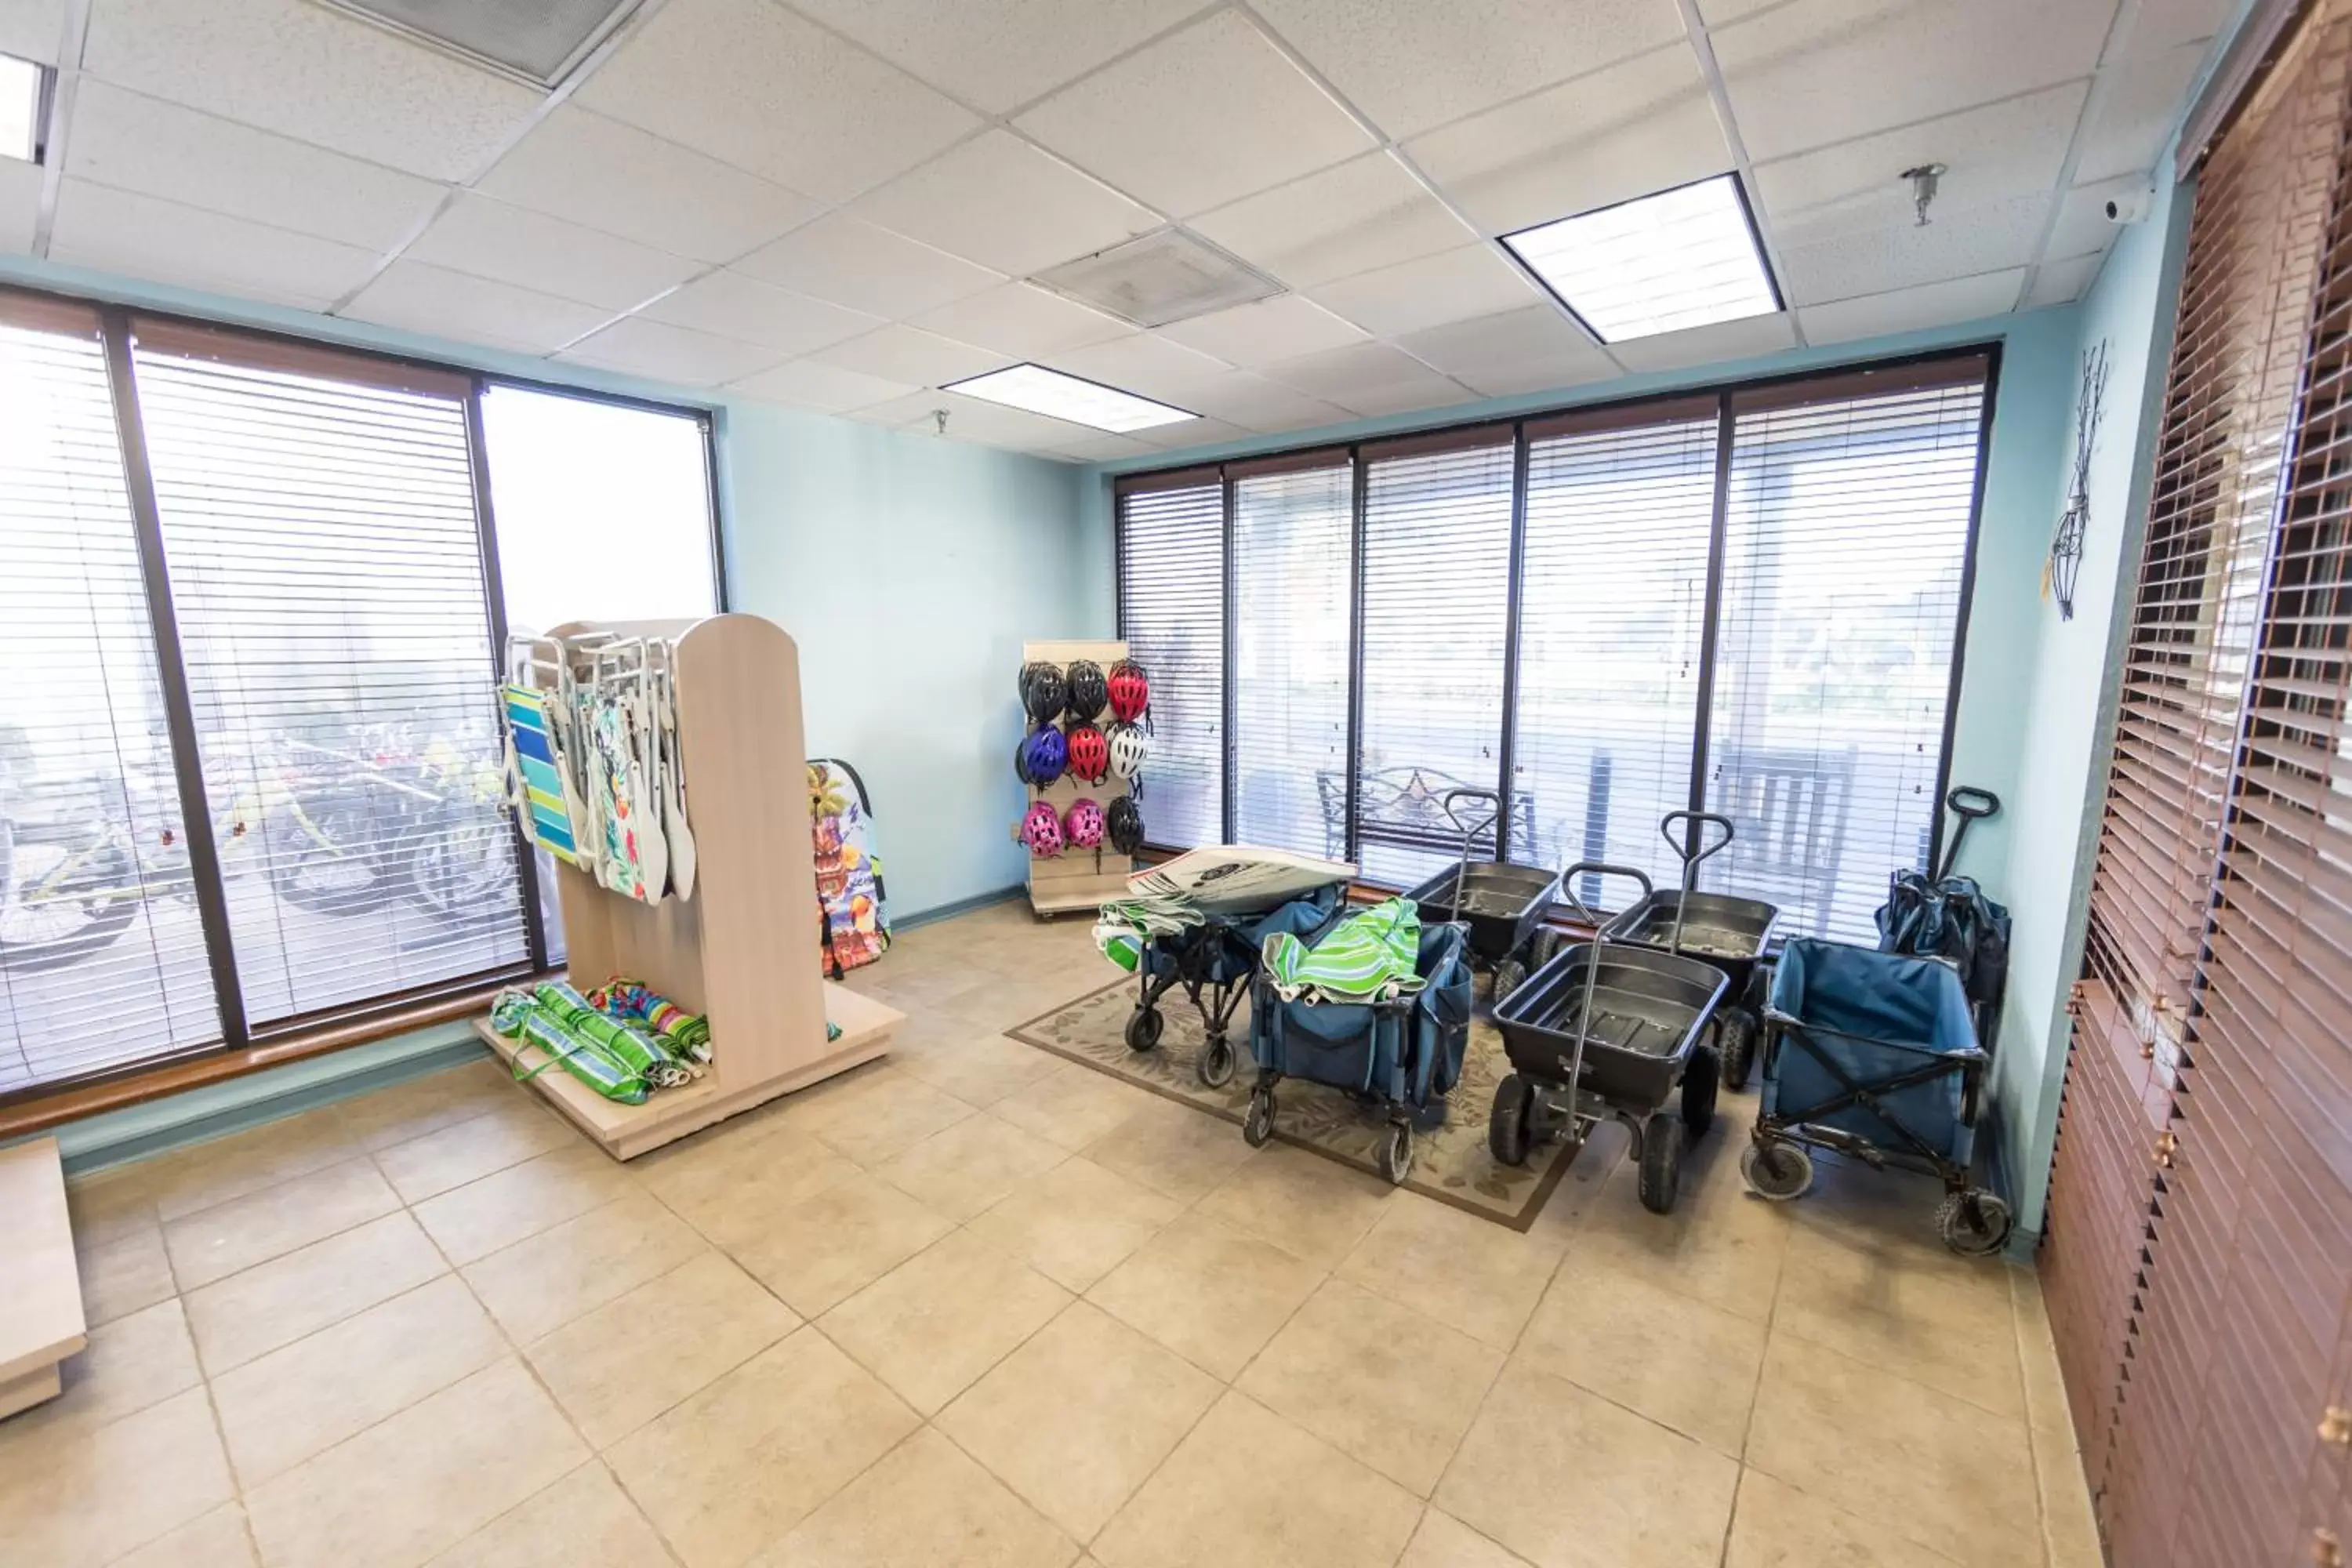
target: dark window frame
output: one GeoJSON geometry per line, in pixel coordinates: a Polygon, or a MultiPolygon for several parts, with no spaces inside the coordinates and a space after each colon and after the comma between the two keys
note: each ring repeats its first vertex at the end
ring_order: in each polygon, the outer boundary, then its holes
{"type": "MultiPolygon", "coordinates": [[[[209,823],[194,717],[161,548],[160,524],[131,353],[137,320],[261,345],[356,360],[464,381],[467,449],[483,561],[481,585],[488,616],[494,684],[502,678],[506,619],[481,411],[485,391],[499,385],[693,419],[701,434],[715,595],[720,614],[732,607],[725,547],[726,513],[718,454],[719,410],[711,405],[665,402],[266,328],[247,326],[108,298],[8,283],[0,286],[0,312],[11,301],[89,310],[97,313],[137,546],[140,553],[183,817],[190,825],[209,823]]],[[[499,983],[548,971],[535,857],[513,823],[520,892],[524,906],[530,948],[524,963],[445,979],[255,1027],[247,1021],[227,928],[225,884],[209,831],[188,831],[191,868],[221,1025],[221,1037],[101,1071],[46,1080],[0,1095],[0,1111],[219,1058],[278,1054],[298,1060],[310,1038],[359,1033],[499,983]]]]}
{"type": "MultiPolygon", "coordinates": [[[[1508,626],[1502,674],[1507,692],[1496,745],[1507,795],[1515,789],[1508,765],[1514,755],[1528,447],[1546,433],[1530,427],[1565,416],[1620,418],[1653,407],[1663,410],[1712,401],[1719,421],[1715,497],[1707,563],[1701,700],[1694,730],[1690,809],[1703,809],[1725,563],[1725,538],[1738,413],[1758,397],[1800,399],[1817,388],[1820,401],[1900,389],[1903,371],[1981,363],[1982,396],[1937,775],[1937,801],[1948,792],[1975,595],[1983,511],[2005,345],[1995,340],[1961,342],[1903,355],[1833,363],[1804,370],[1594,401],[1562,403],[1509,416],[1445,422],[1343,443],[1318,441],[1218,460],[1121,473],[1112,478],[1115,597],[1119,636],[1130,630],[1125,498],[1131,493],[1213,483],[1223,489],[1226,547],[1223,568],[1229,679],[1235,598],[1231,546],[1234,474],[1256,465],[1315,458],[1345,462],[1350,469],[1355,510],[1350,567],[1351,591],[1345,855],[1360,864],[1359,771],[1362,734],[1365,479],[1371,461],[1396,452],[1507,432],[1513,446],[1512,541],[1506,584],[1508,626]]],[[[1231,842],[1234,829],[1234,737],[1229,729],[1222,759],[1223,837],[1231,842]]],[[[1937,808],[1930,827],[1929,864],[1943,853],[1946,812],[1937,808]]],[[[1498,858],[1509,858],[1507,833],[1499,837],[1498,858]]],[[[1177,847],[1150,842],[1149,849],[1172,853],[1177,847]]]]}

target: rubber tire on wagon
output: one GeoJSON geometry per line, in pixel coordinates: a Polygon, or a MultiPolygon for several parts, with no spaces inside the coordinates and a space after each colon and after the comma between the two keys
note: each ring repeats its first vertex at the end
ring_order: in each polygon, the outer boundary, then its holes
{"type": "Polygon", "coordinates": [[[1244,1138],[1253,1147],[1261,1147],[1270,1140],[1276,1109],[1275,1097],[1271,1089],[1260,1088],[1253,1090],[1243,1125],[1244,1138]]]}
{"type": "Polygon", "coordinates": [[[1490,1000],[1490,1006],[1498,1007],[1527,980],[1528,968],[1517,957],[1507,957],[1497,963],[1494,973],[1490,1000]]]}
{"type": "Polygon", "coordinates": [[[1811,1187],[1814,1177],[1813,1163],[1808,1152],[1798,1144],[1776,1141],[1751,1143],[1741,1154],[1741,1173],[1751,1192],[1771,1202],[1788,1202],[1801,1195],[1811,1187]]]}
{"type": "Polygon", "coordinates": [[[1131,1014],[1125,1029],[1124,1040],[1130,1050],[1139,1053],[1150,1051],[1159,1044],[1164,1026],[1164,1016],[1155,1008],[1138,1006],[1131,1014]]]}
{"type": "Polygon", "coordinates": [[[1978,1188],[1969,1192],[1949,1194],[1943,1201],[1937,1213],[1937,1230],[1948,1249],[1960,1256],[1977,1258],[1991,1256],[2002,1249],[2015,1224],[2008,1205],[1996,1194],[1978,1188]],[[1972,1215],[1969,1198],[1974,1201],[1972,1215]]]}
{"type": "Polygon", "coordinates": [[[1694,1047],[1681,1086],[1679,1110],[1682,1121],[1694,1141],[1706,1132],[1715,1118],[1722,1063],[1715,1048],[1703,1045],[1694,1047]]]}
{"type": "Polygon", "coordinates": [[[1638,1196],[1643,1206],[1654,1214],[1664,1215],[1672,1213],[1677,1197],[1685,1131],[1678,1114],[1663,1110],[1651,1114],[1643,1129],[1639,1156],[1638,1196]]]}
{"type": "Polygon", "coordinates": [[[1235,1068],[1235,1051],[1227,1037],[1220,1033],[1210,1036],[1204,1042],[1195,1064],[1196,1077],[1202,1086],[1213,1089],[1223,1088],[1232,1080],[1235,1068]]]}
{"type": "Polygon", "coordinates": [[[1532,1095],[1527,1081],[1517,1074],[1507,1074],[1496,1086],[1490,1113],[1489,1142],[1490,1153],[1497,1163],[1513,1167],[1523,1166],[1528,1156],[1530,1142],[1529,1121],[1532,1095]]]}
{"type": "Polygon", "coordinates": [[[1414,1158],[1411,1127],[1402,1123],[1391,1123],[1380,1144],[1377,1156],[1380,1173],[1393,1185],[1402,1185],[1411,1171],[1414,1158]]]}
{"type": "Polygon", "coordinates": [[[1755,1016],[1743,1008],[1735,1008],[1725,1014],[1721,1079],[1722,1086],[1735,1092],[1744,1091],[1748,1087],[1761,1027],[1755,1016]]]}

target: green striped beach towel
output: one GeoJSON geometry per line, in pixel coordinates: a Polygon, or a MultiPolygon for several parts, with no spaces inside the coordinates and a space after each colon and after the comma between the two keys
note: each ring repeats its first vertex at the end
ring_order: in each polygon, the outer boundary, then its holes
{"type": "Polygon", "coordinates": [[[1417,904],[1399,897],[1345,918],[1311,950],[1292,933],[1278,932],[1266,938],[1262,953],[1265,969],[1285,1001],[1300,999],[1362,1003],[1417,991],[1424,984],[1416,973],[1420,931],[1417,904]]]}

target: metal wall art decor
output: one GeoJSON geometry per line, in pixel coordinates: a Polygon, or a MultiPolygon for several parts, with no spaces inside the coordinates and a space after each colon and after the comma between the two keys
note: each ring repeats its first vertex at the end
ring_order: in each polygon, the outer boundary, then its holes
{"type": "Polygon", "coordinates": [[[2054,533],[2043,575],[2043,596],[2055,596],[2063,619],[2071,620],[2089,514],[2088,477],[2103,413],[2108,371],[2107,342],[2105,339],[2084,353],[2080,389],[2075,407],[2075,447],[2068,500],[2054,533]]]}

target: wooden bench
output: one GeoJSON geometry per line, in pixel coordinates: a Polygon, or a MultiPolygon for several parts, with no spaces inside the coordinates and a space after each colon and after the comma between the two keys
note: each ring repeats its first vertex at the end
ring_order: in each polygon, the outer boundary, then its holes
{"type": "Polygon", "coordinates": [[[87,1331],[58,1142],[44,1138],[0,1149],[0,1301],[7,1305],[0,1314],[0,1417],[6,1417],[60,1393],[59,1363],[86,1347],[87,1331]]]}

